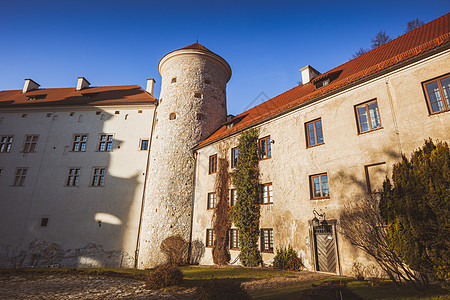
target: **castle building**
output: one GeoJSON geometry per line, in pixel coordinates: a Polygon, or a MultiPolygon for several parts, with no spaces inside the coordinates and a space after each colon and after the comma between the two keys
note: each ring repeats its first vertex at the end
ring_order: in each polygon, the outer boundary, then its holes
{"type": "MultiPolygon", "coordinates": [[[[213,217],[216,200],[215,185],[219,158],[227,158],[231,173],[239,160],[238,137],[249,128],[259,128],[260,177],[261,189],[260,249],[265,264],[270,265],[276,249],[290,245],[301,255],[309,270],[349,275],[354,261],[369,264],[371,260],[339,234],[339,216],[348,204],[354,203],[380,189],[383,179],[392,174],[392,165],[423,144],[425,138],[450,141],[450,13],[322,74],[309,65],[301,69],[303,83],[235,117],[226,117],[226,84],[231,76],[231,68],[223,58],[197,43],[169,53],[160,60],[159,69],[162,78],[160,100],[153,97],[154,80],[148,78],[146,91],[137,86],[92,87],[85,78],[79,77],[76,88],[41,89],[36,82],[26,78],[23,90],[0,91],[0,266],[127,267],[148,268],[165,262],[159,246],[165,238],[177,235],[190,244],[190,262],[212,265],[213,217]],[[325,219],[330,226],[317,226],[317,218],[325,219]]],[[[233,224],[229,233],[229,245],[232,261],[238,263],[239,236],[233,224]]],[[[232,182],[229,188],[230,206],[238,200],[232,182]]]]}

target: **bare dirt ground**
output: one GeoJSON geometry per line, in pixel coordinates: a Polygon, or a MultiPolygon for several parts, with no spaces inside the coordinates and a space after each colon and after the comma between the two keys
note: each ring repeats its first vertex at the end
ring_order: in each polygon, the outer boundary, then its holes
{"type": "MultiPolygon", "coordinates": [[[[81,274],[53,273],[49,274],[21,273],[12,273],[8,274],[0,274],[0,299],[115,299],[191,299],[194,289],[188,289],[168,292],[154,291],[146,289],[143,281],[128,278],[81,274]]],[[[292,273],[292,275],[245,282],[241,285],[249,292],[278,288],[296,283],[312,281],[332,277],[329,275],[309,272],[305,272],[292,273]]]]}

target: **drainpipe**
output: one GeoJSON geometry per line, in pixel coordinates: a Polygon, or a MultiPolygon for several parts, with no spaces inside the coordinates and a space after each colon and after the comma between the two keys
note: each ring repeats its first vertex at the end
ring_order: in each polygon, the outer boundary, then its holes
{"type": "Polygon", "coordinates": [[[141,205],[140,215],[138,229],[135,254],[135,259],[134,268],[138,268],[139,249],[140,247],[140,237],[141,231],[142,221],[144,206],[146,190],[147,181],[149,169],[150,159],[151,147],[153,134],[156,120],[158,103],[159,102],[155,101],[155,106],[152,123],[151,134],[149,139],[148,152],[147,162],[144,181],[143,193],[141,205]]]}
{"type": "Polygon", "coordinates": [[[191,262],[192,242],[193,229],[194,213],[195,190],[196,183],[196,179],[197,161],[198,154],[196,150],[193,150],[194,166],[193,174],[192,178],[193,182],[192,187],[192,192],[191,211],[191,217],[190,232],[189,239],[188,256],[188,260],[189,264],[191,262]]]}

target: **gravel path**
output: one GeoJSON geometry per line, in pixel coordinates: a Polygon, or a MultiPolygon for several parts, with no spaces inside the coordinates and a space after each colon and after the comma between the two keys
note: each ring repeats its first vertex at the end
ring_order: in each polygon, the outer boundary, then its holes
{"type": "Polygon", "coordinates": [[[117,277],[98,276],[74,274],[53,274],[47,275],[37,274],[10,274],[6,275],[2,274],[0,277],[0,299],[104,299],[186,299],[192,291],[186,290],[179,292],[164,293],[145,289],[144,282],[132,279],[117,277]]]}

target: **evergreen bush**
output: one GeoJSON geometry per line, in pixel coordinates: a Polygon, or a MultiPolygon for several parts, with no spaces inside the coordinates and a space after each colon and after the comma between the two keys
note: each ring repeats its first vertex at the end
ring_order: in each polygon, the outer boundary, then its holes
{"type": "Polygon", "coordinates": [[[289,245],[287,248],[283,248],[277,249],[276,254],[274,258],[273,265],[274,268],[283,270],[298,271],[303,270],[304,266],[302,259],[298,256],[297,252],[289,245]]]}

